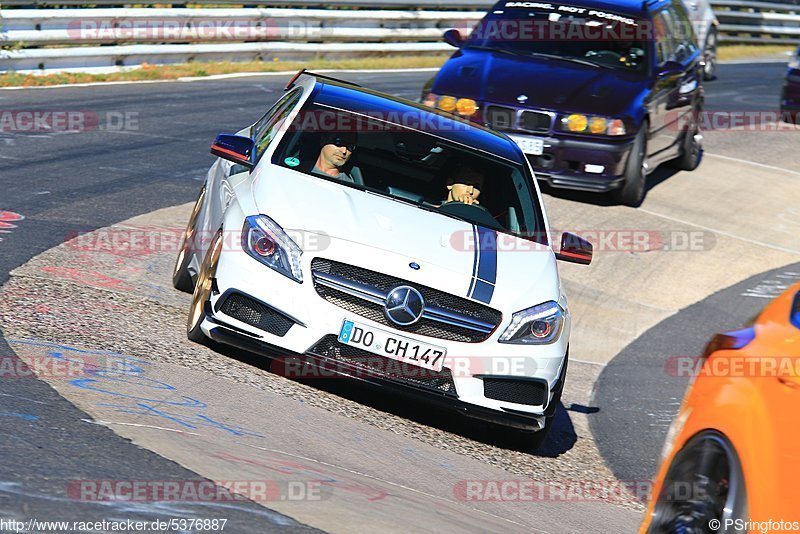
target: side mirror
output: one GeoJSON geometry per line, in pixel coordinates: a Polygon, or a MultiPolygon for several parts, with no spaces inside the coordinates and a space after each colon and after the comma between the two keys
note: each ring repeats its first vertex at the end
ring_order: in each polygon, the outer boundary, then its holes
{"type": "Polygon", "coordinates": [[[250,138],[236,135],[224,134],[219,134],[210,149],[211,154],[244,166],[248,169],[253,169],[254,163],[252,160],[254,152],[254,141],[250,138]]]}
{"type": "Polygon", "coordinates": [[[564,261],[586,265],[590,264],[592,260],[593,250],[592,244],[588,241],[576,235],[569,232],[565,232],[562,234],[560,251],[555,254],[557,259],[564,261]]]}
{"type": "Polygon", "coordinates": [[[684,73],[684,68],[682,64],[674,61],[667,61],[659,68],[658,75],[661,78],[671,78],[675,77],[680,76],[684,73]]]}
{"type": "Polygon", "coordinates": [[[460,48],[463,42],[463,38],[460,33],[458,29],[449,29],[443,34],[443,38],[446,43],[456,48],[460,48]]]}

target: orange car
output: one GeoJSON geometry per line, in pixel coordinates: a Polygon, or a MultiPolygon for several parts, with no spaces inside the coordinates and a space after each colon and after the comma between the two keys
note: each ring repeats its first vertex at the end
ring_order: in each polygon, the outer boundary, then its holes
{"type": "Polygon", "coordinates": [[[680,411],[667,435],[662,462],[653,489],[646,517],[639,533],[782,532],[800,531],[800,284],[796,284],[766,307],[748,328],[715,336],[706,347],[697,365],[694,380],[687,391],[680,411]]]}

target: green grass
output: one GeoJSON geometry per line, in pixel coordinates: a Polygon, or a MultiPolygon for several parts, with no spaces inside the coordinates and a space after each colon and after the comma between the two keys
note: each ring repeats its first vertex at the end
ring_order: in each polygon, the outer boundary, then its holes
{"type": "Polygon", "coordinates": [[[771,58],[784,58],[788,61],[788,54],[794,51],[797,47],[790,45],[756,45],[731,44],[727,45],[720,45],[718,49],[718,60],[725,60],[748,59],[771,58]]]}
{"type": "Polygon", "coordinates": [[[382,57],[335,60],[318,59],[306,61],[294,61],[214,62],[204,63],[198,62],[160,66],[144,64],[141,68],[125,71],[101,74],[75,73],[64,73],[41,75],[10,73],[0,74],[0,87],[20,86],[29,87],[96,82],[152,80],[165,80],[233,73],[295,71],[304,67],[310,70],[335,69],[361,70],[366,69],[391,69],[437,67],[441,66],[450,54],[438,54],[426,56],[382,57]]]}
{"type": "MultiPolygon", "coordinates": [[[[351,70],[370,69],[388,69],[440,67],[450,54],[434,54],[436,55],[395,57],[377,57],[335,60],[315,59],[307,61],[272,61],[236,62],[198,62],[170,65],[144,65],[140,68],[126,71],[101,74],[75,73],[67,73],[40,75],[28,75],[13,73],[0,74],[0,87],[28,87],[97,82],[150,80],[165,80],[233,73],[295,71],[304,67],[310,69],[347,69],[351,70]]],[[[792,52],[795,48],[790,45],[721,45],[718,50],[719,60],[771,58],[788,58],[787,52],[792,52]]]]}

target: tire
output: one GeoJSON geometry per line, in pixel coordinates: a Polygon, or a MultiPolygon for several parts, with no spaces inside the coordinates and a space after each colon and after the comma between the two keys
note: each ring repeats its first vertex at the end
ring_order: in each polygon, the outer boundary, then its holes
{"type": "Polygon", "coordinates": [[[206,254],[200,269],[194,289],[190,310],[187,322],[187,338],[194,342],[206,345],[210,342],[201,329],[201,325],[206,315],[206,309],[214,287],[214,278],[223,243],[221,229],[215,236],[206,254]]]}
{"type": "Polygon", "coordinates": [[[189,221],[183,235],[181,246],[173,272],[172,280],[174,288],[187,293],[193,293],[195,285],[191,275],[188,270],[193,251],[192,244],[194,240],[196,231],[195,226],[201,209],[205,194],[205,186],[203,186],[191,213],[189,221]]]}
{"type": "Polygon", "coordinates": [[[703,149],[702,145],[696,136],[699,134],[699,126],[697,120],[697,116],[701,111],[699,109],[691,111],[692,117],[690,122],[685,131],[681,145],[681,155],[670,163],[675,168],[686,171],[692,171],[698,167],[703,155],[703,149]]]}
{"type": "Polygon", "coordinates": [[[623,186],[613,193],[614,200],[618,203],[633,207],[640,206],[645,196],[646,190],[646,166],[647,144],[647,134],[649,130],[649,125],[647,121],[644,121],[641,126],[632,146],[625,168],[623,186]]]}
{"type": "Polygon", "coordinates": [[[717,43],[718,39],[716,30],[712,28],[708,33],[703,51],[705,64],[703,75],[703,80],[708,81],[716,79],[717,63],[717,43]]]}
{"type": "Polygon", "coordinates": [[[689,440],[682,450],[676,454],[664,478],[661,490],[656,501],[647,534],[682,532],[708,532],[709,521],[716,520],[724,527],[719,532],[742,534],[747,531],[736,528],[736,521],[747,519],[747,495],[741,462],[733,445],[724,435],[714,430],[703,430],[689,440]]]}

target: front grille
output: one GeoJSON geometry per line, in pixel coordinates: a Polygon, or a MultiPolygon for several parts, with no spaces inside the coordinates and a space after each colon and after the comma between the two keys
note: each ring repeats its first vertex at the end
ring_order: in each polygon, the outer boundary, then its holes
{"type": "Polygon", "coordinates": [[[547,401],[547,384],[543,381],[484,377],[484,396],[491,399],[526,405],[537,406],[544,406],[547,401]]]}
{"type": "MultiPolygon", "coordinates": [[[[382,292],[387,292],[398,285],[408,285],[416,288],[428,304],[487,323],[494,329],[502,321],[502,314],[498,311],[476,302],[398,278],[362,268],[316,257],[312,262],[312,271],[336,276],[368,286],[382,292]]],[[[388,320],[384,313],[384,304],[368,301],[340,290],[323,285],[314,279],[314,287],[318,294],[329,302],[350,312],[367,318],[391,328],[426,336],[460,342],[482,342],[490,336],[491,332],[484,332],[431,319],[423,318],[410,326],[400,326],[388,320]]]]}
{"type": "Polygon", "coordinates": [[[524,111],[521,116],[521,128],[525,130],[536,132],[548,132],[551,126],[552,119],[549,114],[535,111],[524,111]]]}
{"type": "Polygon", "coordinates": [[[238,293],[231,293],[224,301],[219,309],[222,313],[259,329],[278,336],[284,336],[295,322],[280,313],[263,304],[238,293]]]}
{"type": "Polygon", "coordinates": [[[485,118],[488,125],[492,128],[498,130],[508,130],[516,128],[516,110],[512,108],[497,106],[488,106],[486,110],[486,114],[485,118]]]}
{"type": "Polygon", "coordinates": [[[366,376],[376,376],[394,381],[407,383],[455,396],[456,394],[455,386],[450,369],[444,368],[438,372],[377,355],[356,347],[340,343],[336,335],[326,335],[309,350],[309,354],[322,357],[367,371],[366,376]]]}

